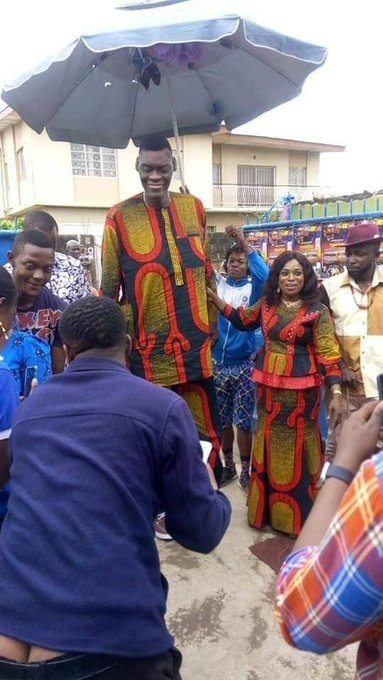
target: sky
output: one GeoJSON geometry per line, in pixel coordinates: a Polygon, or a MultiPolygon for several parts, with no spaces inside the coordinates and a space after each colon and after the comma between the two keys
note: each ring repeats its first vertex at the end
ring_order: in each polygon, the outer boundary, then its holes
{"type": "MultiPolygon", "coordinates": [[[[362,3],[346,3],[333,0],[271,0],[235,0],[209,0],[209,6],[242,13],[258,23],[291,36],[326,47],[329,54],[324,65],[309,76],[298,98],[262,115],[239,130],[251,134],[345,145],[346,153],[322,154],[320,184],[326,188],[326,193],[338,194],[383,189],[382,161],[383,157],[383,142],[381,105],[382,75],[381,21],[383,9],[379,0],[366,0],[362,3]]],[[[0,44],[0,83],[8,82],[18,73],[28,69],[81,33],[90,31],[108,9],[119,4],[119,0],[14,0],[2,9],[2,34],[0,44]]]]}

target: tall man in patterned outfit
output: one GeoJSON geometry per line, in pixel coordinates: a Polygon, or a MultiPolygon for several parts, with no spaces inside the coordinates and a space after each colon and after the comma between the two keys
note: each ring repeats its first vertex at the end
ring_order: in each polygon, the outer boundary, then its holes
{"type": "Polygon", "coordinates": [[[168,139],[159,135],[149,135],[142,140],[136,165],[144,191],[112,207],[107,214],[104,232],[101,293],[120,302],[126,314],[128,331],[134,341],[129,363],[132,373],[174,390],[186,400],[195,420],[201,439],[211,441],[213,446],[209,461],[219,481],[221,472],[220,450],[220,427],[212,375],[211,341],[216,334],[216,313],[207,300],[206,285],[215,287],[213,268],[207,251],[205,213],[201,201],[190,194],[169,192],[169,187],[176,164],[168,139]]]}

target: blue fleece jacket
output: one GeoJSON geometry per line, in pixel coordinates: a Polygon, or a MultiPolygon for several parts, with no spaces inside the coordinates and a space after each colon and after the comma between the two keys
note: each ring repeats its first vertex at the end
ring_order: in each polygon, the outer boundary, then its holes
{"type": "MultiPolygon", "coordinates": [[[[240,279],[234,279],[216,274],[218,296],[235,308],[242,306],[247,307],[252,305],[261,297],[264,284],[268,276],[269,270],[261,255],[253,250],[248,256],[248,265],[251,275],[240,279]]],[[[247,332],[236,330],[230,321],[220,314],[218,320],[218,340],[213,350],[213,358],[217,362],[228,366],[240,364],[250,358],[263,344],[263,337],[260,330],[247,332]]]]}

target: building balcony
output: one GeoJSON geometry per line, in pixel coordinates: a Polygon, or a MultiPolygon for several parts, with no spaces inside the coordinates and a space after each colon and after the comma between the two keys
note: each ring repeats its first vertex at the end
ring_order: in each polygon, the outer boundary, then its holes
{"type": "Polygon", "coordinates": [[[213,184],[213,207],[228,210],[249,208],[263,210],[269,208],[278,200],[289,194],[293,196],[296,201],[307,200],[312,200],[314,196],[323,192],[323,188],[318,186],[299,186],[277,185],[272,186],[256,185],[220,184],[213,184]]]}

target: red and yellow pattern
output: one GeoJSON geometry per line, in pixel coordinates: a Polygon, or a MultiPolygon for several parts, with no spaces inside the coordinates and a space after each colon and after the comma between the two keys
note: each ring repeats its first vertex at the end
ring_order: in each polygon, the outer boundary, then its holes
{"type": "Polygon", "coordinates": [[[167,208],[161,209],[145,206],[142,193],[115,206],[108,212],[104,231],[101,293],[113,298],[121,304],[126,315],[128,331],[132,337],[133,347],[130,360],[133,373],[156,383],[167,386],[185,383],[211,377],[212,371],[210,344],[210,322],[216,320],[216,310],[207,303],[206,285],[214,287],[214,273],[207,249],[205,216],[202,202],[188,194],[171,193],[171,202],[167,208]]]}
{"type": "Polygon", "coordinates": [[[324,458],[318,418],[322,383],[324,379],[328,385],[341,382],[340,359],[340,349],[335,335],[333,323],[328,309],[318,301],[303,303],[298,310],[287,308],[283,303],[270,307],[265,300],[260,300],[257,304],[246,309],[242,307],[235,310],[227,305],[223,311],[236,327],[243,330],[251,330],[261,325],[266,344],[255,359],[254,379],[258,384],[258,425],[253,447],[251,476],[248,500],[248,520],[250,525],[260,529],[267,522],[276,530],[289,534],[298,535],[312,506],[324,458]]]}

